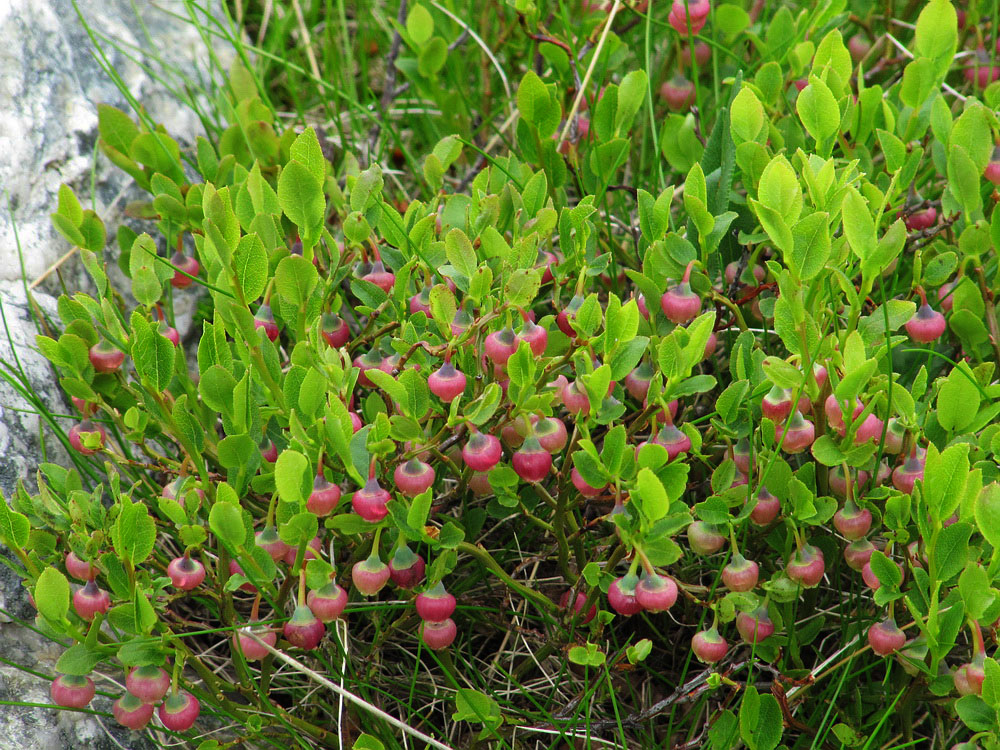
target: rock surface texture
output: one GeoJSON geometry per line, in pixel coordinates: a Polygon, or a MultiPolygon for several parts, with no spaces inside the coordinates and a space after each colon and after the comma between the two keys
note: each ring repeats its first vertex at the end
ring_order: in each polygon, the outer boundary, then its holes
{"type": "MultiPolygon", "coordinates": [[[[6,193],[0,203],[0,279],[21,279],[21,254],[26,278],[34,280],[70,248],[51,226],[48,216],[55,209],[59,183],[72,184],[87,209],[97,136],[97,103],[110,103],[130,113],[132,109],[99,62],[84,23],[97,33],[115,39],[118,49],[106,42],[101,46],[106,59],[132,95],[170,132],[192,138],[202,129],[193,111],[181,105],[137,63],[124,54],[136,55],[135,48],[145,49],[177,66],[187,58],[188,72],[192,76],[202,41],[193,26],[186,25],[144,0],[135,4],[143,14],[142,21],[151,38],[145,39],[128,0],[79,0],[81,18],[75,14],[69,0],[6,0],[0,4],[0,155],[0,182],[6,193]]],[[[123,193],[130,180],[101,156],[96,163],[96,210],[108,226],[114,226],[114,213],[123,207],[123,193]]],[[[173,0],[155,4],[184,16],[183,3],[173,0]]],[[[138,59],[159,72],[159,64],[138,52],[138,59]]],[[[178,77],[176,69],[164,73],[178,77]]]]}
{"type": "MultiPolygon", "coordinates": [[[[74,412],[62,399],[53,370],[35,347],[36,327],[25,288],[72,248],[53,228],[48,215],[55,210],[59,184],[70,184],[86,208],[93,208],[104,221],[112,241],[126,201],[138,196],[129,192],[130,179],[97,153],[97,103],[106,102],[129,112],[131,108],[95,55],[87,26],[100,38],[104,59],[157,122],[182,139],[192,139],[201,129],[196,115],[173,98],[162,80],[198,79],[198,60],[204,58],[202,40],[195,28],[166,12],[186,16],[182,1],[78,0],[79,16],[69,0],[0,0],[0,314],[0,457],[0,491],[9,498],[19,478],[31,483],[40,460],[66,462],[66,456],[25,393],[33,391],[55,415],[74,412]],[[143,66],[156,71],[157,81],[143,66]],[[158,61],[170,61],[166,71],[158,61]]],[[[74,712],[4,706],[0,710],[0,750],[60,750],[77,747],[104,750],[153,746],[138,734],[124,730],[109,718],[74,712]]],[[[0,610],[0,649],[5,659],[49,675],[62,648],[11,621],[11,617],[31,621],[34,612],[18,579],[6,566],[0,565],[0,610]]],[[[49,703],[49,682],[0,663],[0,700],[49,703]]],[[[38,308],[55,317],[55,293],[75,291],[86,275],[74,257],[32,293],[38,308]]],[[[121,687],[104,678],[97,680],[98,690],[119,694],[121,687]]],[[[110,713],[110,699],[97,697],[91,707],[110,713]]]]}

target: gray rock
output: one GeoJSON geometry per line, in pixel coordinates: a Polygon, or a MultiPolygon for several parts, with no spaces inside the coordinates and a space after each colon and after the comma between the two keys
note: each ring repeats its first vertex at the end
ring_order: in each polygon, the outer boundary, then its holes
{"type": "MultiPolygon", "coordinates": [[[[55,211],[60,183],[70,184],[86,208],[92,208],[104,221],[112,242],[106,257],[113,262],[113,238],[127,200],[138,198],[129,179],[97,152],[97,103],[109,103],[131,113],[130,106],[98,61],[87,27],[99,37],[105,60],[136,99],[179,140],[192,142],[201,129],[200,121],[189,108],[178,104],[164,80],[179,88],[182,81],[195,81],[204,70],[204,42],[195,28],[172,15],[187,16],[184,0],[78,0],[79,16],[70,0],[0,0],[0,305],[5,319],[0,321],[0,445],[0,490],[8,498],[20,478],[31,484],[45,444],[45,459],[65,464],[68,459],[39,416],[39,404],[55,415],[71,415],[57,384],[56,374],[35,347],[36,328],[24,282],[37,279],[72,248],[52,227],[48,214],[55,211]]],[[[114,721],[79,713],[5,705],[0,711],[0,750],[58,750],[81,747],[102,750],[151,746],[142,736],[121,729],[114,721]]],[[[0,654],[23,670],[0,663],[0,700],[49,703],[48,681],[25,670],[51,675],[62,647],[0,615],[0,654]]],[[[40,308],[57,320],[54,295],[63,288],[71,294],[89,284],[79,262],[72,258],[31,296],[40,308]]],[[[0,607],[17,620],[29,621],[35,616],[18,577],[4,565],[0,565],[0,607]]],[[[118,694],[120,687],[103,677],[97,689],[118,694]]],[[[109,712],[110,700],[98,697],[92,707],[109,712]]],[[[56,416],[66,430],[73,419],[56,416]]]]}
{"type": "MultiPolygon", "coordinates": [[[[88,202],[97,136],[97,103],[109,103],[131,113],[130,105],[95,59],[92,42],[69,0],[7,0],[0,4],[0,154],[0,183],[8,193],[0,203],[0,279],[21,279],[22,261],[25,276],[33,281],[71,247],[52,228],[48,215],[55,210],[58,187],[64,182],[74,187],[85,208],[93,208],[112,229],[117,225],[129,177],[109,166],[103,155],[98,155],[94,207],[88,202]]],[[[201,130],[200,121],[189,108],[181,106],[138,63],[125,54],[136,55],[135,49],[153,50],[151,54],[137,53],[137,58],[163,76],[177,80],[177,73],[157,64],[155,57],[164,53],[172,64],[195,76],[197,57],[204,47],[196,30],[145,1],[135,4],[142,8],[142,25],[136,20],[130,0],[81,0],[77,4],[86,23],[99,34],[116,39],[117,48],[103,41],[103,50],[110,65],[136,99],[171,132],[193,140],[201,130]],[[148,40],[140,36],[143,28],[150,34],[148,40]]],[[[156,5],[185,16],[183,2],[169,0],[156,5]]]]}

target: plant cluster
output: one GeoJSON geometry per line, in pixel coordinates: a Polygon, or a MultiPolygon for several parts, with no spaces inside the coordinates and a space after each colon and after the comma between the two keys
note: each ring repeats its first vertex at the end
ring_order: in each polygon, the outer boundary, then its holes
{"type": "MultiPolygon", "coordinates": [[[[81,709],[95,696],[94,670],[125,669],[125,693],[115,695],[114,716],[125,727],[144,728],[155,712],[167,730],[188,731],[203,705],[238,728],[240,740],[274,744],[282,733],[336,748],[334,700],[313,699],[306,664],[335,681],[357,673],[432,738],[450,721],[472,723],[482,739],[505,746],[539,722],[532,700],[491,688],[494,675],[514,684],[550,663],[602,712],[587,721],[573,705],[540,728],[567,737],[767,749],[923,737],[1000,747],[1000,669],[986,646],[1000,620],[999,333],[994,298],[1000,284],[997,138],[1000,70],[993,45],[945,0],[930,0],[907,24],[851,15],[861,32],[844,39],[844,1],[775,9],[685,0],[664,4],[588,3],[584,19],[545,20],[530,2],[513,3],[549,78],[529,69],[516,88],[515,150],[497,157],[463,134],[441,137],[411,175],[425,199],[402,194],[395,171],[345,155],[331,162],[325,136],[311,127],[282,129],[247,69],[234,66],[227,87],[229,125],[187,153],[161,127],[100,107],[100,149],[152,196],[131,212],[151,222],[149,234],[117,228],[118,261],[135,305],[108,281],[103,222],[64,187],[53,222],[79,250],[97,291],[60,296],[59,321],[37,339],[80,415],[64,435],[75,467],[42,464],[35,493],[22,486],[0,509],[0,530],[39,612],[36,626],[66,646],[51,687],[54,704],[81,709]],[[670,62],[656,78],[629,62],[623,42],[602,33],[621,10],[625,23],[671,33],[670,62]],[[174,329],[174,300],[201,289],[203,318],[188,347],[174,329]],[[446,675],[456,711],[435,710],[424,672],[446,675]],[[624,674],[641,674],[667,696],[660,704],[620,684],[624,674]],[[594,56],[582,80],[570,45],[591,30],[594,56]],[[653,169],[632,141],[653,131],[653,169]],[[500,660],[511,638],[530,644],[518,659],[500,660]],[[405,661],[400,683],[376,674],[405,661]],[[596,86],[597,63],[613,72],[596,86]],[[834,705],[856,691],[857,706],[834,705]]],[[[449,57],[428,5],[414,4],[395,31],[414,56],[397,62],[419,87],[430,85],[449,57]]],[[[365,748],[400,741],[390,726],[362,718],[365,748]]]]}

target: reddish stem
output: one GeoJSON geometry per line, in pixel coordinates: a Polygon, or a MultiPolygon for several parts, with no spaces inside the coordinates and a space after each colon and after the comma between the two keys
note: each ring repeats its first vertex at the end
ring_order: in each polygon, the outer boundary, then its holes
{"type": "Polygon", "coordinates": [[[982,632],[979,623],[974,620],[970,620],[969,625],[972,632],[973,642],[973,659],[985,659],[985,647],[982,632]]]}
{"type": "Polygon", "coordinates": [[[252,606],[250,617],[251,622],[259,620],[259,607],[261,600],[261,595],[259,592],[255,597],[252,606]]]}

